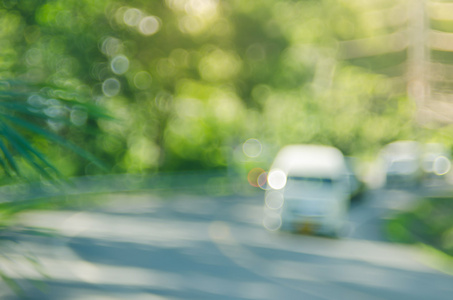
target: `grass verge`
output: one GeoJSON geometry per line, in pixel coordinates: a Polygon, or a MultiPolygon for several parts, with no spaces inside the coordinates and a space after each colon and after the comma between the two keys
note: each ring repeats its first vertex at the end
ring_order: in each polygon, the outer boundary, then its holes
{"type": "Polygon", "coordinates": [[[420,246],[422,251],[425,255],[423,261],[428,265],[446,273],[453,275],[453,270],[444,266],[453,266],[453,197],[430,197],[422,199],[414,208],[409,211],[401,212],[393,216],[386,224],[385,230],[390,241],[408,244],[416,244],[420,246]]]}

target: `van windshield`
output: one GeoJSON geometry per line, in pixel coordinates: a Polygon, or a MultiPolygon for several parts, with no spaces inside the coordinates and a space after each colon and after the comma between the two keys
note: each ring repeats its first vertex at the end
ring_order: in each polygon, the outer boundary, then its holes
{"type": "Polygon", "coordinates": [[[286,191],[315,190],[326,190],[331,189],[332,185],[335,182],[330,178],[312,177],[292,176],[288,176],[287,179],[286,191]]]}

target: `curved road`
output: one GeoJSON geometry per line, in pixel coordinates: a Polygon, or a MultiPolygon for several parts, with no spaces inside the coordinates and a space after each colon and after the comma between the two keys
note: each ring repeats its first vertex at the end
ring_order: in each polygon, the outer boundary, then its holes
{"type": "MultiPolygon", "coordinates": [[[[20,243],[13,243],[3,251],[9,252],[8,259],[0,259],[10,277],[15,278],[31,299],[208,299],[212,300],[235,299],[421,299],[453,299],[453,277],[430,267],[430,259],[418,247],[388,243],[382,233],[383,220],[393,212],[413,203],[414,198],[409,192],[395,191],[372,191],[361,202],[352,204],[349,223],[343,239],[332,239],[313,236],[271,232],[266,231],[261,224],[263,213],[261,196],[246,198],[233,197],[217,198],[184,195],[163,197],[148,193],[136,193],[103,195],[111,200],[94,210],[84,211],[33,212],[22,215],[21,222],[29,231],[20,230],[20,243]],[[30,248],[39,261],[38,270],[20,254],[30,248]],[[48,236],[39,236],[28,233],[35,227],[51,229],[48,236]],[[32,282],[39,278],[46,284],[36,287],[32,282]]],[[[10,290],[0,287],[0,299],[18,299],[10,290]]]]}

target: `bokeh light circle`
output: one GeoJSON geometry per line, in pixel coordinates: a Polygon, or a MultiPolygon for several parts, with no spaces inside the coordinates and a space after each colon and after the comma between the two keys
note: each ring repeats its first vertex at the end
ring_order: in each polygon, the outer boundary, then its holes
{"type": "Polygon", "coordinates": [[[245,155],[252,158],[257,157],[261,154],[262,150],[262,145],[260,141],[256,139],[252,138],[250,138],[244,142],[242,147],[245,155]]]}
{"type": "Polygon", "coordinates": [[[270,187],[277,190],[284,188],[286,186],[286,182],[287,180],[285,172],[279,169],[274,169],[269,172],[268,179],[267,181],[270,187]]]}
{"type": "Polygon", "coordinates": [[[258,177],[257,182],[260,188],[264,189],[265,191],[267,188],[267,172],[262,172],[258,177]]]}
{"type": "Polygon", "coordinates": [[[87,124],[86,123],[88,119],[88,113],[84,110],[75,108],[71,110],[70,115],[70,119],[73,124],[77,126],[81,126],[85,124],[87,124]]]}
{"type": "Polygon", "coordinates": [[[152,16],[149,16],[142,19],[139,24],[139,30],[142,34],[147,35],[152,35],[156,33],[160,28],[160,23],[158,19],[156,17],[152,16]]]}
{"type": "Polygon", "coordinates": [[[143,90],[147,89],[151,86],[152,78],[150,74],[148,72],[144,71],[139,71],[141,72],[137,72],[133,80],[134,80],[134,84],[138,89],[143,90]]]}
{"type": "Polygon", "coordinates": [[[119,81],[115,78],[110,78],[106,80],[105,80],[102,85],[102,90],[105,96],[110,97],[116,96],[120,91],[121,85],[119,81]]]}
{"type": "Polygon", "coordinates": [[[123,20],[126,25],[130,26],[134,26],[138,25],[142,17],[142,12],[138,9],[134,8],[130,8],[124,13],[123,20]]]}
{"type": "Polygon", "coordinates": [[[265,203],[268,208],[276,210],[281,208],[282,207],[284,202],[284,198],[283,193],[282,193],[278,191],[270,191],[266,193],[265,198],[265,203]]]}
{"type": "Polygon", "coordinates": [[[117,55],[119,56],[114,57],[111,62],[111,68],[113,72],[114,73],[120,75],[126,73],[129,68],[129,60],[126,56],[122,55],[117,55]]]}
{"type": "Polygon", "coordinates": [[[263,183],[262,182],[262,178],[260,183],[260,178],[263,173],[265,174],[266,173],[263,169],[259,168],[252,168],[254,169],[250,170],[247,176],[247,177],[249,184],[255,187],[261,187],[263,183]]]}
{"type": "Polygon", "coordinates": [[[434,161],[433,166],[433,170],[436,175],[443,175],[449,172],[451,168],[451,163],[449,159],[447,157],[443,156],[438,156],[434,161]]]}
{"type": "Polygon", "coordinates": [[[45,99],[42,97],[38,95],[34,94],[35,95],[31,95],[27,100],[27,101],[31,106],[36,107],[41,107],[45,106],[45,99]]]}
{"type": "Polygon", "coordinates": [[[263,219],[263,225],[267,230],[271,231],[275,231],[281,228],[282,224],[282,220],[280,214],[271,211],[266,213],[263,219]]]}

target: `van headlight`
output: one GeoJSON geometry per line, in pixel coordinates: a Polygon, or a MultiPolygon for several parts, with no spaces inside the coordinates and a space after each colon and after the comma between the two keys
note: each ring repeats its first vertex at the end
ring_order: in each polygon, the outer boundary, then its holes
{"type": "Polygon", "coordinates": [[[269,172],[268,176],[267,181],[269,185],[272,189],[279,190],[285,187],[287,182],[287,180],[286,173],[279,169],[274,169],[269,172]]]}

